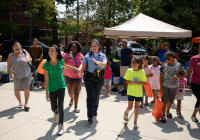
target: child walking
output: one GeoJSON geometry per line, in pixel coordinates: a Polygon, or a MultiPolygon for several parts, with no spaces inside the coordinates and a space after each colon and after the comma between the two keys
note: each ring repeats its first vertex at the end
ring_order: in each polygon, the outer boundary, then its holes
{"type": "Polygon", "coordinates": [[[161,120],[161,122],[165,123],[166,122],[165,113],[166,113],[167,118],[172,118],[172,114],[170,112],[171,105],[172,105],[175,99],[176,94],[178,86],[178,78],[184,77],[184,70],[181,64],[177,62],[175,62],[174,57],[174,53],[169,51],[165,55],[165,59],[167,63],[163,64],[160,70],[160,92],[162,92],[164,93],[162,99],[163,103],[164,102],[162,115],[161,120]],[[167,111],[166,109],[167,107],[167,111]]]}
{"type": "Polygon", "coordinates": [[[144,70],[142,68],[142,59],[137,57],[134,57],[131,62],[131,67],[133,68],[129,68],[126,73],[124,77],[124,79],[126,79],[128,85],[127,92],[128,102],[128,106],[124,113],[124,120],[127,121],[128,121],[128,114],[131,109],[132,111],[133,105],[133,103],[135,99],[135,104],[134,121],[134,128],[135,130],[139,129],[138,124],[137,126],[137,122],[139,111],[139,105],[143,98],[143,94],[142,87],[147,80],[146,81],[146,76],[144,70]]]}
{"type": "Polygon", "coordinates": [[[152,101],[150,102],[153,103],[155,102],[155,98],[156,99],[158,98],[158,94],[160,90],[160,68],[162,64],[160,61],[159,57],[155,56],[152,58],[152,65],[153,77],[150,78],[150,82],[152,89],[154,97],[154,100],[152,101]]]}
{"type": "MultiPolygon", "coordinates": [[[[145,73],[148,83],[150,83],[150,77],[154,76],[153,75],[153,73],[152,68],[150,64],[151,64],[149,60],[150,60],[150,57],[148,56],[146,56],[142,58],[142,65],[143,63],[142,68],[145,72],[145,73]]],[[[143,100],[141,101],[140,108],[144,108],[143,107],[148,105],[148,97],[147,97],[144,89],[144,85],[143,88],[143,98],[145,95],[145,102],[143,105],[143,100]]]]}
{"type": "Polygon", "coordinates": [[[175,99],[177,100],[177,105],[176,112],[179,118],[183,119],[183,117],[181,113],[181,102],[184,98],[185,90],[185,86],[187,82],[187,80],[188,79],[184,78],[186,76],[186,71],[184,71],[184,76],[184,77],[179,78],[178,79],[178,89],[177,90],[175,99]]]}
{"type": "Polygon", "coordinates": [[[104,77],[104,86],[106,90],[105,96],[109,97],[110,96],[109,89],[109,83],[111,79],[112,75],[111,76],[112,72],[111,74],[111,68],[109,66],[109,62],[107,62],[106,71],[104,77]]]}
{"type": "Polygon", "coordinates": [[[49,48],[47,60],[44,64],[43,66],[44,72],[45,81],[46,99],[48,102],[49,100],[51,104],[51,108],[54,113],[53,120],[54,123],[56,123],[58,119],[58,115],[59,116],[59,120],[58,131],[57,135],[61,136],[64,132],[63,127],[63,123],[64,113],[63,106],[65,94],[65,84],[64,79],[62,73],[62,65],[64,68],[76,70],[78,74],[79,72],[78,68],[72,67],[73,66],[64,65],[64,59],[63,61],[59,48],[55,45],[53,45],[49,47],[49,48]]]}

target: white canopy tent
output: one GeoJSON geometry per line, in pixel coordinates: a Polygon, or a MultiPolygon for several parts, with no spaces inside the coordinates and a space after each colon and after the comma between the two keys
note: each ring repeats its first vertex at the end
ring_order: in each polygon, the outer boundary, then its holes
{"type": "Polygon", "coordinates": [[[104,35],[106,36],[105,38],[125,38],[144,39],[153,39],[166,38],[170,39],[174,38],[191,38],[192,36],[192,31],[183,29],[160,21],[141,13],[136,16],[122,24],[114,27],[108,28],[104,28],[104,35]]]}

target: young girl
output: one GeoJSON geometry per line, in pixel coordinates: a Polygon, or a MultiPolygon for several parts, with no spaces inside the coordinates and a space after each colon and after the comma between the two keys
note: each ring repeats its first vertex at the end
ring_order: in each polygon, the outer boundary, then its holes
{"type": "MultiPolygon", "coordinates": [[[[153,75],[153,72],[150,64],[151,64],[149,60],[150,60],[150,57],[148,56],[146,56],[142,58],[142,62],[143,64],[142,68],[145,72],[145,74],[147,78],[148,83],[150,83],[150,77],[154,76],[153,75]]],[[[142,99],[140,107],[143,108],[145,104],[146,107],[148,104],[148,97],[147,97],[143,86],[143,96],[145,96],[145,102],[143,105],[143,101],[142,99]]]]}
{"type": "Polygon", "coordinates": [[[112,75],[111,74],[111,68],[109,66],[109,62],[107,62],[106,71],[104,77],[104,86],[106,90],[106,93],[105,94],[108,98],[110,96],[109,89],[109,83],[111,79],[112,75]]]}
{"type": "Polygon", "coordinates": [[[160,59],[156,56],[155,55],[152,59],[152,62],[153,66],[152,64],[153,77],[150,78],[150,84],[151,84],[154,97],[154,100],[150,103],[154,103],[155,102],[155,98],[159,97],[156,95],[159,93],[160,89],[160,68],[162,64],[160,61],[160,59]]]}
{"type": "Polygon", "coordinates": [[[65,83],[62,74],[62,66],[68,69],[72,69],[77,71],[78,74],[79,72],[78,68],[72,67],[73,66],[64,65],[64,59],[63,61],[59,48],[55,45],[53,45],[49,47],[49,48],[47,60],[44,64],[43,66],[44,72],[45,82],[46,96],[46,100],[49,101],[50,99],[51,107],[52,111],[54,112],[53,121],[55,124],[57,121],[59,115],[59,120],[58,131],[57,135],[61,135],[64,133],[63,128],[63,123],[64,113],[63,106],[65,94],[65,83]]]}
{"type": "Polygon", "coordinates": [[[127,121],[128,121],[128,114],[131,109],[132,111],[133,105],[134,99],[135,101],[135,111],[134,124],[134,128],[135,130],[139,129],[138,125],[137,124],[137,120],[139,112],[139,105],[143,98],[143,94],[142,87],[147,80],[146,81],[146,76],[144,70],[142,68],[142,62],[141,58],[136,57],[132,59],[131,64],[132,68],[130,68],[127,70],[125,75],[124,78],[125,79],[127,80],[128,87],[127,91],[128,101],[128,106],[124,113],[124,120],[127,121]]]}
{"type": "Polygon", "coordinates": [[[184,77],[180,78],[178,80],[178,87],[175,98],[177,101],[177,106],[176,111],[179,118],[183,119],[183,117],[181,113],[181,102],[184,98],[185,90],[185,86],[187,82],[187,80],[188,79],[184,78],[186,76],[186,72],[185,70],[184,75],[184,77]]]}

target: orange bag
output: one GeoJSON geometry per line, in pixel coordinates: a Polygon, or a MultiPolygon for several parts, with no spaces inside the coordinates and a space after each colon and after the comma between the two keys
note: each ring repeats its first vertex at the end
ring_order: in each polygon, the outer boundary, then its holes
{"type": "Polygon", "coordinates": [[[146,95],[147,96],[151,98],[151,97],[155,97],[153,95],[151,84],[150,84],[147,82],[149,81],[145,82],[144,87],[146,95]]]}
{"type": "Polygon", "coordinates": [[[161,118],[163,109],[164,102],[161,101],[163,95],[163,91],[162,94],[161,92],[159,96],[157,101],[156,99],[155,101],[152,113],[153,117],[157,120],[159,120],[161,118]]]}

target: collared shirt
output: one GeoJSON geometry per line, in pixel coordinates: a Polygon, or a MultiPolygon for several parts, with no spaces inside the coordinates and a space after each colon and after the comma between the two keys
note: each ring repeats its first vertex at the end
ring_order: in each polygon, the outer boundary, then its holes
{"type": "Polygon", "coordinates": [[[125,48],[125,50],[122,46],[121,53],[121,65],[124,66],[130,66],[131,61],[131,57],[130,56],[132,53],[132,49],[129,47],[125,48]]]}
{"type": "Polygon", "coordinates": [[[82,63],[87,65],[88,62],[87,71],[93,73],[94,73],[95,69],[100,69],[100,70],[104,69],[104,68],[97,64],[96,65],[92,59],[93,58],[100,62],[107,62],[107,59],[105,54],[101,52],[99,52],[95,57],[95,55],[92,51],[92,53],[90,56],[89,53],[86,54],[82,62],[82,63]]]}

